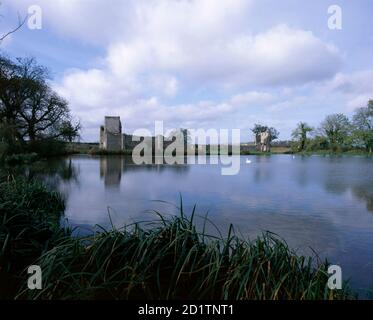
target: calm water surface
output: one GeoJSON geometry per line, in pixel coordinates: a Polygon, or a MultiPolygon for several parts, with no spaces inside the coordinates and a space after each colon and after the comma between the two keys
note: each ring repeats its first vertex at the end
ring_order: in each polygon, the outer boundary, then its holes
{"type": "MultiPolygon", "coordinates": [[[[202,216],[209,212],[208,216],[222,231],[227,230],[231,222],[243,236],[252,238],[267,230],[275,233],[284,238],[292,248],[301,253],[309,253],[311,248],[334,263],[342,266],[344,279],[351,278],[351,283],[354,288],[363,290],[373,288],[373,158],[347,156],[343,157],[300,156],[278,155],[274,156],[240,156],[241,170],[237,176],[222,176],[220,165],[159,165],[135,166],[129,157],[99,157],[77,156],[51,163],[47,172],[43,171],[43,177],[65,194],[67,207],[66,217],[71,225],[90,226],[98,224],[106,227],[110,226],[109,211],[112,222],[117,226],[132,222],[156,217],[148,211],[153,209],[174,215],[177,211],[174,206],[152,200],[162,200],[178,205],[181,194],[185,208],[189,210],[197,203],[197,213],[202,216]],[[250,164],[246,163],[247,159],[251,160],[250,164]]],[[[215,232],[211,226],[211,233],[215,232]]]]}

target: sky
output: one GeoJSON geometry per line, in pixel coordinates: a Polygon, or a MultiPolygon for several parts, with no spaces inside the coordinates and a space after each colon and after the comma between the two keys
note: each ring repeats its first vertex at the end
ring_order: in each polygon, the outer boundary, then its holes
{"type": "Polygon", "coordinates": [[[364,106],[373,96],[373,0],[319,0],[309,1],[287,0],[70,0],[3,0],[0,9],[0,35],[17,24],[17,13],[25,17],[30,6],[35,5],[41,7],[42,29],[29,29],[28,24],[0,44],[0,51],[11,57],[33,57],[50,69],[53,76],[51,86],[69,102],[72,114],[83,124],[82,140],[88,142],[99,141],[99,128],[106,115],[120,115],[125,133],[130,133],[139,128],[154,129],[154,121],[163,121],[165,128],[241,129],[241,141],[253,140],[249,129],[256,123],[274,126],[280,133],[280,140],[289,139],[298,122],[304,121],[316,128],[327,114],[342,113],[351,116],[356,108],[364,106]],[[341,29],[330,29],[328,22],[331,16],[327,8],[337,4],[342,11],[341,29]]]}

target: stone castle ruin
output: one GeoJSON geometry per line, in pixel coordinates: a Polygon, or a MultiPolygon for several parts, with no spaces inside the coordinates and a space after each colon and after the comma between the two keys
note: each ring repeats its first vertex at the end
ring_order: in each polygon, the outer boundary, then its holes
{"type": "Polygon", "coordinates": [[[270,152],[271,135],[268,129],[266,131],[258,133],[255,136],[255,143],[257,150],[257,151],[264,152],[270,152]]]}
{"type": "MultiPolygon", "coordinates": [[[[130,135],[125,134],[122,130],[122,126],[121,121],[119,116],[105,116],[105,120],[104,125],[100,127],[100,141],[99,145],[100,149],[105,151],[112,152],[121,152],[127,150],[133,150],[134,147],[139,144],[142,137],[138,137],[130,135]]],[[[148,141],[149,147],[153,150],[162,150],[172,143],[172,141],[166,141],[164,136],[160,135],[154,137],[148,137],[151,139],[148,141]]]]}
{"type": "Polygon", "coordinates": [[[100,127],[100,149],[108,151],[123,151],[125,148],[125,137],[122,133],[122,126],[121,121],[119,116],[105,116],[105,125],[100,127]]]}

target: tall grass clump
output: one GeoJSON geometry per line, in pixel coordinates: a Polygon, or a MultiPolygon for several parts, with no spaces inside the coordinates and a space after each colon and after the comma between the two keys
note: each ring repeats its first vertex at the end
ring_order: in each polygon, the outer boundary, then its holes
{"type": "Polygon", "coordinates": [[[135,224],[120,230],[103,231],[93,236],[80,239],[70,238],[42,255],[38,262],[43,271],[43,289],[32,291],[22,288],[16,298],[41,299],[221,299],[243,300],[248,299],[342,299],[351,297],[348,290],[332,291],[327,288],[328,273],[328,263],[296,255],[281,239],[267,232],[252,242],[236,237],[231,226],[227,238],[218,238],[206,235],[204,231],[198,231],[194,221],[194,213],[188,218],[180,208],[180,215],[166,219],[163,215],[159,215],[159,221],[148,224],[135,224]]]}
{"type": "Polygon", "coordinates": [[[64,201],[58,193],[49,191],[46,187],[39,182],[31,182],[21,178],[6,177],[2,176],[0,183],[0,293],[0,298],[8,298],[15,294],[21,282],[25,282],[25,276],[22,271],[45,252],[56,245],[64,232],[60,227],[60,218],[64,208],[64,201]]]}

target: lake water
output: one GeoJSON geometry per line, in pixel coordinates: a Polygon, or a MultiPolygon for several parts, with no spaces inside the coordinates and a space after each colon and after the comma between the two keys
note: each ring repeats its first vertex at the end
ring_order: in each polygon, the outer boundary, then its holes
{"type": "MultiPolygon", "coordinates": [[[[341,157],[274,155],[270,156],[240,156],[241,166],[239,174],[232,176],[222,176],[220,165],[134,165],[129,157],[99,157],[77,156],[49,163],[48,170],[42,169],[39,173],[66,196],[66,217],[70,224],[81,226],[92,226],[96,224],[108,227],[113,223],[118,226],[136,221],[154,219],[155,215],[148,211],[153,209],[168,214],[176,214],[177,210],[173,205],[157,201],[161,200],[178,205],[182,196],[185,210],[190,212],[195,203],[197,207],[197,213],[202,216],[209,212],[208,216],[221,231],[226,231],[231,222],[242,236],[252,238],[267,230],[275,233],[284,238],[292,248],[301,253],[310,253],[312,248],[323,257],[328,257],[330,261],[342,267],[344,279],[351,278],[351,285],[357,290],[373,289],[373,158],[346,156],[341,157]]],[[[217,232],[211,226],[210,233],[217,232]]]]}

